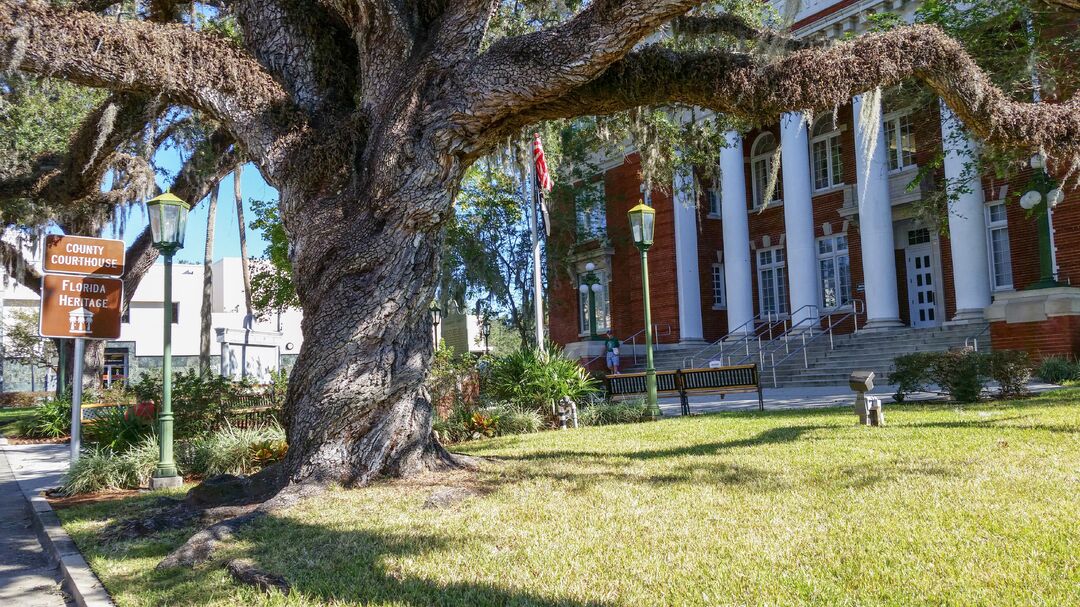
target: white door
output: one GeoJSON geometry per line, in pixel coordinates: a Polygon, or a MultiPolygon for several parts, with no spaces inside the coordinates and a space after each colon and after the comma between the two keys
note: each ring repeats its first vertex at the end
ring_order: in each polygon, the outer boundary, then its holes
{"type": "Polygon", "coordinates": [[[906,252],[906,258],[910,316],[912,327],[934,327],[940,324],[936,294],[935,273],[933,263],[933,255],[931,243],[907,247],[906,252]]]}

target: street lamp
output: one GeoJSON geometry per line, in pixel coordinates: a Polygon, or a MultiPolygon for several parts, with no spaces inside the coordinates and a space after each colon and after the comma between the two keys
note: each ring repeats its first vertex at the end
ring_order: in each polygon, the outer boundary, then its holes
{"type": "Polygon", "coordinates": [[[442,311],[434,299],[429,306],[429,310],[431,318],[433,335],[434,347],[437,352],[439,344],[438,341],[438,326],[440,323],[441,315],[442,311]]]}
{"type": "Polygon", "coordinates": [[[1038,232],[1040,276],[1039,280],[1027,289],[1051,288],[1059,286],[1054,276],[1051,246],[1050,221],[1049,214],[1065,197],[1059,185],[1045,170],[1046,165],[1045,158],[1040,154],[1034,154],[1028,162],[1034,171],[1019,202],[1021,207],[1036,215],[1038,232]]]}
{"type": "Polygon", "coordinates": [[[491,324],[489,319],[485,316],[481,325],[481,333],[483,337],[484,343],[485,355],[488,355],[490,353],[489,346],[489,339],[491,331],[491,324]]]}
{"type": "Polygon", "coordinates": [[[161,407],[159,413],[159,461],[150,482],[151,489],[177,487],[182,484],[173,456],[173,414],[171,409],[172,365],[171,357],[172,293],[172,264],[174,254],[183,247],[189,208],[188,204],[170,193],[166,193],[146,202],[154,246],[164,255],[163,340],[163,387],[161,407]]]}
{"type": "Polygon", "coordinates": [[[648,276],[647,252],[653,243],[655,220],[655,210],[644,203],[640,203],[628,212],[633,240],[640,253],[641,258],[642,280],[644,299],[645,340],[646,350],[646,384],[649,406],[655,410],[657,406],[657,388],[653,354],[650,298],[648,276]]]}
{"type": "Polygon", "coordinates": [[[590,340],[596,340],[600,339],[597,333],[596,297],[602,292],[603,287],[599,278],[594,273],[596,265],[590,262],[585,267],[587,273],[583,279],[582,283],[579,287],[579,291],[583,294],[588,294],[589,310],[589,318],[590,340]]]}

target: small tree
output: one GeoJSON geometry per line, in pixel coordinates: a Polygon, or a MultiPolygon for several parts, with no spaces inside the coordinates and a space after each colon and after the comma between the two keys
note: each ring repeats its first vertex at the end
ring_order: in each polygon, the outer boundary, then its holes
{"type": "Polygon", "coordinates": [[[5,357],[18,359],[33,367],[45,368],[57,373],[59,359],[55,340],[39,337],[39,313],[35,310],[19,310],[13,313],[14,322],[7,326],[5,349],[5,357]]]}

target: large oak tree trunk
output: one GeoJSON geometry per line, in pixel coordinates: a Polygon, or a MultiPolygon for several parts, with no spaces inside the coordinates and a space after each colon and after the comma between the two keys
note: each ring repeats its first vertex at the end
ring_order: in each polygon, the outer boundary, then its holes
{"type": "Polygon", "coordinates": [[[363,485],[381,474],[399,476],[456,465],[456,461],[432,438],[432,408],[424,382],[433,353],[429,307],[436,288],[443,219],[448,212],[462,170],[453,157],[432,155],[429,148],[426,162],[397,155],[397,162],[386,162],[390,156],[371,156],[373,169],[353,176],[339,194],[297,204],[287,187],[282,191],[282,214],[293,245],[294,276],[302,305],[304,341],[290,379],[285,418],[290,448],[285,465],[292,481],[339,482],[347,486],[363,485]]]}

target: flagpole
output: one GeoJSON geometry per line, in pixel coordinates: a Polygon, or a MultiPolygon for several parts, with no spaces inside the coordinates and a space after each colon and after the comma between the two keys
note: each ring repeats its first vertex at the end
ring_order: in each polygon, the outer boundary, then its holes
{"type": "Polygon", "coordinates": [[[527,211],[530,225],[532,252],[534,295],[535,332],[538,347],[541,351],[545,350],[542,292],[541,267],[541,259],[537,217],[538,211],[537,199],[539,185],[537,180],[535,155],[530,163],[531,184],[532,190],[527,211]]]}

